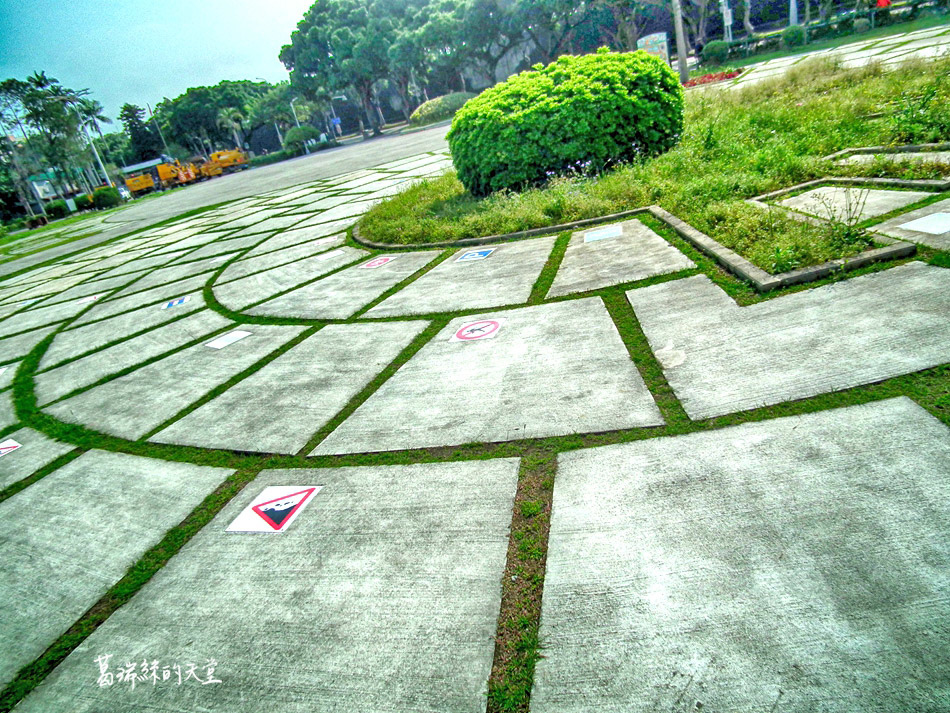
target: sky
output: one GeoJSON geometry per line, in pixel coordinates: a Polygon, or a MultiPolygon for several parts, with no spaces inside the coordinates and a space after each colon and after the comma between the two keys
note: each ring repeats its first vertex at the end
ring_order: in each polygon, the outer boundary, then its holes
{"type": "Polygon", "coordinates": [[[222,80],[259,79],[276,82],[288,79],[288,73],[278,59],[281,46],[289,43],[290,35],[314,0],[70,0],[0,0],[0,79],[12,77],[24,79],[35,71],[44,71],[71,89],[90,88],[90,96],[100,102],[118,130],[117,114],[124,103],[153,106],[163,98],[174,98],[190,87],[215,84],[222,80]]]}

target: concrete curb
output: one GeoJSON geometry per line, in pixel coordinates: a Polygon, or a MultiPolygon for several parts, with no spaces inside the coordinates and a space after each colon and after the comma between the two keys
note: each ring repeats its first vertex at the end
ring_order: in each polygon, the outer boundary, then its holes
{"type": "Polygon", "coordinates": [[[360,244],[374,249],[391,250],[396,249],[413,250],[437,247],[461,247],[509,241],[570,230],[644,214],[648,214],[667,225],[694,247],[713,259],[726,270],[751,283],[758,292],[766,292],[787,286],[817,280],[839,271],[850,271],[878,261],[884,261],[910,256],[916,253],[916,244],[896,240],[884,247],[871,249],[850,258],[837,259],[818,265],[772,275],[757,267],[745,258],[658,206],[654,205],[599,217],[513,233],[430,244],[392,245],[374,242],[361,237],[358,224],[353,227],[353,239],[360,244]]]}
{"type": "Polygon", "coordinates": [[[943,142],[941,143],[931,143],[915,145],[889,146],[874,146],[851,148],[845,149],[823,157],[823,160],[829,160],[833,161],[853,155],[861,154],[914,153],[932,151],[950,150],[950,142],[943,142]]]}

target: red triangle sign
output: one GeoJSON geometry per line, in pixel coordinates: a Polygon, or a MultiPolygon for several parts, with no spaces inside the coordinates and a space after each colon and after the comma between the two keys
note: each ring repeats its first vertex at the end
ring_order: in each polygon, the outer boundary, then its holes
{"type": "Polygon", "coordinates": [[[309,488],[282,497],[253,506],[252,510],[256,513],[271,527],[276,531],[280,531],[289,524],[294,514],[315,492],[316,488],[309,488]]]}

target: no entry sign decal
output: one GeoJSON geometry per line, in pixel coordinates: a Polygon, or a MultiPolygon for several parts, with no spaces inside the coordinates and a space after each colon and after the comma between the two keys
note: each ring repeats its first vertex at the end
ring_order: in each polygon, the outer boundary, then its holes
{"type": "Polygon", "coordinates": [[[469,322],[462,325],[451,336],[450,341],[461,341],[466,342],[494,338],[498,333],[502,325],[502,320],[478,320],[480,321],[469,322]]]}

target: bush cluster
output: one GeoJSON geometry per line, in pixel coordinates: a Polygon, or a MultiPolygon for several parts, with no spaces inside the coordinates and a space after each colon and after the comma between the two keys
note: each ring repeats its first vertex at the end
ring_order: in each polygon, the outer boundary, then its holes
{"type": "Polygon", "coordinates": [[[563,56],[545,68],[538,64],[533,70],[512,77],[469,101],[456,115],[447,137],[459,179],[474,196],[540,184],[557,175],[595,174],[611,166],[655,156],[675,146],[683,129],[683,90],[676,75],[663,60],[640,51],[632,53],[612,53],[604,48],[588,56],[563,56]]]}
{"type": "Polygon", "coordinates": [[[78,212],[79,211],[90,209],[93,205],[93,198],[88,194],[79,194],[74,197],[74,201],[78,212]]]}
{"type": "Polygon", "coordinates": [[[721,40],[715,40],[706,44],[702,50],[702,59],[704,63],[712,65],[719,65],[725,62],[728,57],[729,51],[729,44],[721,40]]]}
{"type": "Polygon", "coordinates": [[[70,214],[70,209],[64,200],[59,199],[49,202],[45,207],[45,211],[48,217],[53,219],[64,218],[70,214]]]}
{"type": "Polygon", "coordinates": [[[794,48],[799,47],[805,44],[805,29],[799,25],[790,25],[783,30],[782,35],[782,39],[783,45],[787,48],[794,48]]]}
{"type": "Polygon", "coordinates": [[[854,32],[860,34],[867,33],[871,28],[871,24],[869,19],[863,18],[856,18],[853,23],[854,32]]]}
{"type": "Polygon", "coordinates": [[[319,139],[322,132],[316,128],[310,125],[304,125],[287,130],[283,143],[285,150],[297,151],[301,151],[305,142],[314,139],[319,139]]]}
{"type": "Polygon", "coordinates": [[[452,118],[465,103],[477,95],[467,92],[455,92],[426,101],[413,111],[409,120],[411,126],[422,126],[452,118]]]}
{"type": "Polygon", "coordinates": [[[97,209],[102,209],[116,206],[121,203],[121,198],[117,188],[104,186],[96,189],[93,195],[93,203],[97,209]]]}

